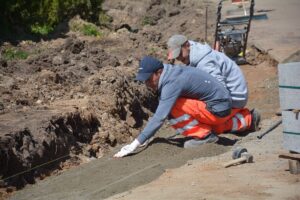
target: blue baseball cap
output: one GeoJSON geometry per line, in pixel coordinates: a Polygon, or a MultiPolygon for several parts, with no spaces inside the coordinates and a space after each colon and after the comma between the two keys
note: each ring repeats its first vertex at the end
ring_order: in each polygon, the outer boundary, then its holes
{"type": "Polygon", "coordinates": [[[135,79],[136,80],[140,81],[144,81],[148,80],[153,73],[160,69],[164,67],[162,62],[154,58],[149,56],[145,56],[140,62],[139,66],[139,70],[135,79]]]}

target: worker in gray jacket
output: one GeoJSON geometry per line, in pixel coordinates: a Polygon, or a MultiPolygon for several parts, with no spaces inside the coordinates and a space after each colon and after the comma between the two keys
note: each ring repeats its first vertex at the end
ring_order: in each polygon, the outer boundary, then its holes
{"type": "Polygon", "coordinates": [[[245,107],[248,99],[248,95],[247,84],[243,74],[241,70],[237,64],[224,54],[220,52],[213,50],[209,45],[205,44],[198,43],[187,39],[184,35],[174,35],[167,41],[168,49],[168,60],[176,59],[187,65],[203,70],[210,74],[220,81],[229,91],[232,99],[232,104],[233,108],[241,108],[245,107]]]}
{"type": "Polygon", "coordinates": [[[210,142],[216,142],[218,138],[215,134],[220,134],[229,131],[235,132],[248,130],[254,128],[255,122],[248,109],[232,109],[232,103],[230,95],[227,89],[218,81],[206,72],[190,67],[175,66],[168,64],[164,64],[154,58],[146,56],[141,60],[139,69],[136,80],[145,82],[147,87],[159,93],[159,104],[154,115],[147,124],[143,131],[139,135],[132,143],[123,147],[114,157],[122,157],[128,155],[147,140],[154,135],[157,130],[161,127],[165,119],[170,118],[170,122],[177,132],[191,139],[184,143],[185,148],[197,147],[202,144],[210,142]]]}

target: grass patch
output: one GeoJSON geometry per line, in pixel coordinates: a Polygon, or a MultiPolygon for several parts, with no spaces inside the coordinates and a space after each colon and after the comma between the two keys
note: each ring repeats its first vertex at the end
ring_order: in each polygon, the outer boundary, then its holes
{"type": "Polygon", "coordinates": [[[73,32],[78,32],[84,35],[88,36],[92,36],[99,37],[103,36],[103,34],[100,30],[95,24],[91,23],[89,23],[83,20],[78,17],[76,17],[71,20],[70,20],[69,24],[70,30],[75,31],[73,32]]]}
{"type": "Polygon", "coordinates": [[[98,31],[98,29],[95,25],[89,24],[84,24],[81,31],[82,31],[83,34],[89,36],[94,36],[98,37],[96,36],[100,36],[102,35],[100,31],[98,31]]]}
{"type": "Polygon", "coordinates": [[[26,58],[30,55],[26,52],[21,50],[19,50],[12,48],[7,48],[9,49],[5,49],[2,53],[3,58],[6,60],[23,59],[28,59],[26,58]]]}
{"type": "Polygon", "coordinates": [[[33,26],[32,24],[30,28],[32,33],[45,36],[46,35],[47,35],[54,30],[53,27],[52,27],[48,25],[44,25],[34,24],[33,26]]]}

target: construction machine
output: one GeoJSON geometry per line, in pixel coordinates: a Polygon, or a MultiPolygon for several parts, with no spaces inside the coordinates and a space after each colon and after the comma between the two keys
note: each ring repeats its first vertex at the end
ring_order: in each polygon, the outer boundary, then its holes
{"type": "Polygon", "coordinates": [[[227,8],[226,12],[227,16],[223,17],[222,9],[224,0],[221,0],[218,5],[215,35],[214,49],[224,53],[232,59],[238,64],[243,64],[247,63],[245,56],[246,56],[247,42],[251,24],[253,17],[259,18],[267,16],[264,13],[254,14],[254,7],[255,3],[254,0],[231,0],[231,9],[227,8]],[[237,14],[238,12],[243,13],[238,15],[237,14]]]}

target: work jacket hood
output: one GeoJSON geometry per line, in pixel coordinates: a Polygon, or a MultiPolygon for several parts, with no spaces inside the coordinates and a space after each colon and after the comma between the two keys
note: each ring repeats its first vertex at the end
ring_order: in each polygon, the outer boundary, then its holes
{"type": "Polygon", "coordinates": [[[209,45],[205,44],[195,43],[197,42],[191,41],[189,39],[190,49],[190,56],[189,54],[190,64],[192,66],[197,66],[198,63],[206,56],[212,52],[212,48],[209,45]]]}

